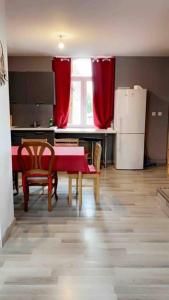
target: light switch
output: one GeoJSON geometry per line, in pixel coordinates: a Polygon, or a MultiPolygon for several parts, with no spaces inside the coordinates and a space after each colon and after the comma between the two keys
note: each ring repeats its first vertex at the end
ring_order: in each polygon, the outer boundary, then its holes
{"type": "Polygon", "coordinates": [[[157,112],[158,116],[162,116],[162,112],[158,112],[158,114],[157,112]]]}
{"type": "Polygon", "coordinates": [[[152,115],[153,117],[156,116],[156,112],[152,112],[152,115]]]}

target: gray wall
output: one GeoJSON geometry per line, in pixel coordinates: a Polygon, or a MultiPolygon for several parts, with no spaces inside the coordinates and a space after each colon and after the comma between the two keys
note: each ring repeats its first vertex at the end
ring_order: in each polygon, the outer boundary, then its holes
{"type": "MultiPolygon", "coordinates": [[[[168,129],[168,119],[169,97],[169,57],[116,57],[116,87],[125,86],[133,87],[133,85],[140,85],[149,90],[148,91],[147,116],[146,121],[146,147],[148,155],[152,161],[159,162],[165,162],[166,160],[167,137],[168,129]],[[157,116],[153,117],[151,112],[163,112],[161,117],[157,116]]],[[[51,63],[52,57],[9,57],[9,71],[51,71],[51,63]]],[[[50,108],[49,113],[50,115],[50,108]]]]}
{"type": "Polygon", "coordinates": [[[165,162],[166,160],[167,137],[168,129],[168,119],[169,97],[169,57],[117,57],[116,62],[116,87],[125,86],[133,87],[133,85],[140,85],[148,90],[147,116],[146,119],[146,148],[151,161],[158,162],[165,162]],[[161,117],[157,116],[153,117],[151,112],[163,112],[161,117]]]}
{"type": "MultiPolygon", "coordinates": [[[[0,86],[0,150],[0,191],[1,195],[0,200],[0,249],[6,239],[9,235],[14,223],[14,211],[13,198],[12,175],[11,152],[10,128],[9,123],[9,101],[8,82],[6,82],[5,85],[0,86]]],[[[5,69],[7,72],[7,44],[6,33],[5,10],[5,1],[3,0],[0,3],[0,37],[3,47],[4,51],[5,69]]]]}
{"type": "Polygon", "coordinates": [[[36,121],[38,122],[41,127],[48,127],[49,125],[49,121],[53,116],[53,106],[51,105],[46,105],[42,104],[36,105],[25,104],[27,105],[21,104],[11,104],[10,107],[10,112],[12,116],[12,120],[13,126],[24,127],[28,127],[33,126],[33,122],[36,121]]]}
{"type": "Polygon", "coordinates": [[[9,71],[31,71],[34,72],[32,71],[42,72],[40,71],[52,72],[52,57],[37,57],[21,56],[23,57],[17,56],[9,56],[8,59],[9,71]]]}

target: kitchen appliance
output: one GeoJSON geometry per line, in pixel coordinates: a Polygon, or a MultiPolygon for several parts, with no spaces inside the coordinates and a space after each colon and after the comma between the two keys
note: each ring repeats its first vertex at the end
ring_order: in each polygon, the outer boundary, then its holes
{"type": "Polygon", "coordinates": [[[115,91],[115,102],[114,125],[115,129],[117,133],[116,135],[115,152],[115,165],[116,169],[143,169],[144,157],[144,150],[145,128],[146,104],[146,100],[147,90],[137,86],[133,89],[128,89],[120,88],[115,91]]]}

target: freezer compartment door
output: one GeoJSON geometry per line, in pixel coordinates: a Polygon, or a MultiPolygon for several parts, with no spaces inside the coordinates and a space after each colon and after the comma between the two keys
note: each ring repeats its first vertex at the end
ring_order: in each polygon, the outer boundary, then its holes
{"type": "Polygon", "coordinates": [[[144,155],[144,134],[117,134],[116,137],[115,165],[116,169],[143,169],[144,155]]]}
{"type": "Polygon", "coordinates": [[[115,128],[118,133],[144,133],[145,131],[145,126],[146,104],[146,90],[138,90],[130,89],[132,90],[126,89],[128,90],[117,90],[115,96],[115,128]]]}

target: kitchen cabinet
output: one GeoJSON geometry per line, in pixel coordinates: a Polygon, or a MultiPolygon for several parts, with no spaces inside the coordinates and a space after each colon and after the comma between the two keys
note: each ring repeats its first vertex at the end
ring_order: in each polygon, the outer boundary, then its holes
{"type": "Polygon", "coordinates": [[[55,135],[53,130],[49,131],[45,130],[41,130],[37,129],[38,130],[11,130],[11,134],[12,146],[21,145],[21,140],[22,138],[27,139],[47,139],[48,142],[52,145],[54,145],[54,137],[55,135]]]}
{"type": "Polygon", "coordinates": [[[14,104],[18,104],[27,103],[27,89],[26,85],[27,79],[27,74],[24,72],[9,72],[9,92],[10,102],[14,104]]]}
{"type": "Polygon", "coordinates": [[[27,75],[27,97],[30,104],[53,104],[54,102],[54,90],[53,77],[53,73],[51,72],[28,72],[27,75]]]}
{"type": "Polygon", "coordinates": [[[9,72],[9,88],[10,102],[13,104],[53,104],[54,102],[54,84],[53,73],[51,72],[9,72]]]}

